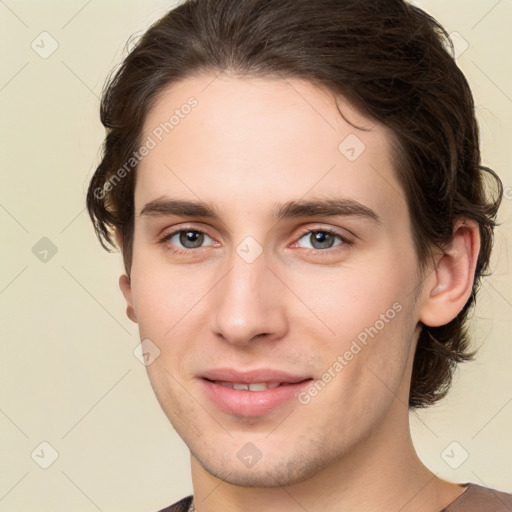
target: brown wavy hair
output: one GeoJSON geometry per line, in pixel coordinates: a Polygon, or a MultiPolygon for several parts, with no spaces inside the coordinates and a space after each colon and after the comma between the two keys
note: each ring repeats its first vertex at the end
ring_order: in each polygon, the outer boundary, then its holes
{"type": "Polygon", "coordinates": [[[295,78],[304,79],[348,100],[370,118],[390,128],[394,137],[393,150],[398,178],[402,185],[412,221],[414,239],[420,264],[424,268],[434,246],[442,247],[451,240],[455,220],[461,217],[475,220],[480,228],[481,244],[471,297],[455,319],[441,327],[422,326],[414,361],[409,402],[411,408],[426,407],[446,395],[457,363],[471,358],[467,328],[468,309],[474,304],[480,278],[488,269],[496,217],[502,195],[502,182],[492,170],[481,165],[478,128],[473,98],[468,83],[453,58],[453,46],[444,28],[424,11],[401,0],[189,0],[180,4],[151,26],[138,40],[120,66],[108,79],[102,94],[100,114],[107,133],[102,150],[102,158],[90,182],[87,195],[87,208],[101,243],[106,249],[115,248],[113,229],[122,234],[122,251],[127,274],[131,267],[134,221],[134,194],[136,167],[112,187],[111,179],[140,146],[142,123],[158,96],[173,83],[203,72],[227,72],[242,76],[295,78]]]}

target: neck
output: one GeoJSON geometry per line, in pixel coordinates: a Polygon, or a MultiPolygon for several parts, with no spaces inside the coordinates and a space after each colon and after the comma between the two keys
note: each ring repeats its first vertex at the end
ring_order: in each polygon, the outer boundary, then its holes
{"type": "Polygon", "coordinates": [[[370,512],[396,510],[403,512],[438,512],[462,493],[463,488],[439,479],[421,463],[414,449],[410,433],[407,406],[397,397],[393,407],[379,429],[362,441],[350,452],[329,466],[322,469],[309,479],[295,484],[272,488],[240,487],[221,480],[208,473],[193,456],[191,462],[195,507],[198,512],[280,512],[284,510],[291,512],[332,512],[347,511],[370,512]]]}

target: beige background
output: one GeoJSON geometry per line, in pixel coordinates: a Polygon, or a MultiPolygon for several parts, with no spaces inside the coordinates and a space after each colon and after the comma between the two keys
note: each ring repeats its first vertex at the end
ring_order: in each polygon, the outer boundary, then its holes
{"type": "MultiPolygon", "coordinates": [[[[0,66],[1,152],[0,224],[2,233],[0,277],[1,380],[0,395],[0,511],[153,511],[191,492],[188,452],[160,410],[140,362],[132,354],[138,342],[137,327],[127,319],[117,280],[122,270],[120,255],[104,253],[97,242],[84,207],[85,188],[97,162],[103,133],[98,114],[98,97],[107,74],[122,57],[127,37],[146,28],[174,4],[160,0],[82,0],[52,1],[0,0],[0,66]],[[54,449],[59,456],[47,470],[39,466],[51,462],[54,449]],[[46,236],[58,251],[53,255],[48,241],[38,242],[46,236]],[[47,57],[54,44],[59,47],[47,57]]],[[[412,415],[413,432],[419,455],[433,471],[454,482],[472,481],[512,492],[512,379],[511,375],[512,285],[509,251],[512,240],[512,172],[510,150],[512,134],[511,35],[512,3],[508,0],[416,1],[442,22],[449,32],[458,32],[470,47],[457,59],[473,87],[482,134],[484,163],[500,171],[507,193],[500,216],[502,224],[497,233],[493,275],[484,284],[472,322],[476,345],[481,346],[478,362],[463,366],[447,399],[434,408],[412,415]]]]}

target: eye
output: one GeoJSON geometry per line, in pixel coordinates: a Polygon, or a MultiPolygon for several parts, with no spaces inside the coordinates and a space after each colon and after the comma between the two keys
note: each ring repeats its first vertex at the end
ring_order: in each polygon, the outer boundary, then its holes
{"type": "Polygon", "coordinates": [[[322,229],[320,230],[310,230],[303,234],[297,243],[301,247],[309,249],[318,250],[330,249],[345,243],[351,243],[346,238],[332,230],[326,229],[322,229]],[[300,244],[300,240],[306,240],[306,246],[300,244]]]}
{"type": "MultiPolygon", "coordinates": [[[[185,229],[176,230],[165,235],[159,242],[167,247],[172,251],[179,254],[191,254],[192,249],[199,249],[210,246],[214,246],[216,243],[208,234],[198,229],[185,229]]],[[[314,251],[324,252],[342,245],[351,245],[351,241],[336,231],[329,229],[318,229],[305,231],[294,245],[296,246],[314,251]]]]}
{"type": "Polygon", "coordinates": [[[204,232],[196,229],[181,229],[168,234],[160,241],[163,243],[169,243],[176,247],[178,251],[183,249],[188,250],[201,248],[206,240],[210,246],[213,239],[204,232]]]}

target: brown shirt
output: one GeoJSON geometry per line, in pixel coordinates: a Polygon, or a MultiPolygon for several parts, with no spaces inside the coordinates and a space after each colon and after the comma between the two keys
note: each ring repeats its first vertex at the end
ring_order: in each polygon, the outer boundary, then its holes
{"type": "Polygon", "coordinates": [[[467,488],[458,498],[447,507],[440,512],[512,512],[512,494],[502,492],[470,483],[464,484],[467,488]]]}
{"type": "MultiPolygon", "coordinates": [[[[469,483],[465,484],[466,490],[454,501],[439,512],[512,512],[512,494],[510,494],[487,488],[475,484],[469,483]]],[[[160,511],[161,512],[190,512],[193,510],[192,505],[192,496],[188,496],[180,501],[160,511]]]]}

